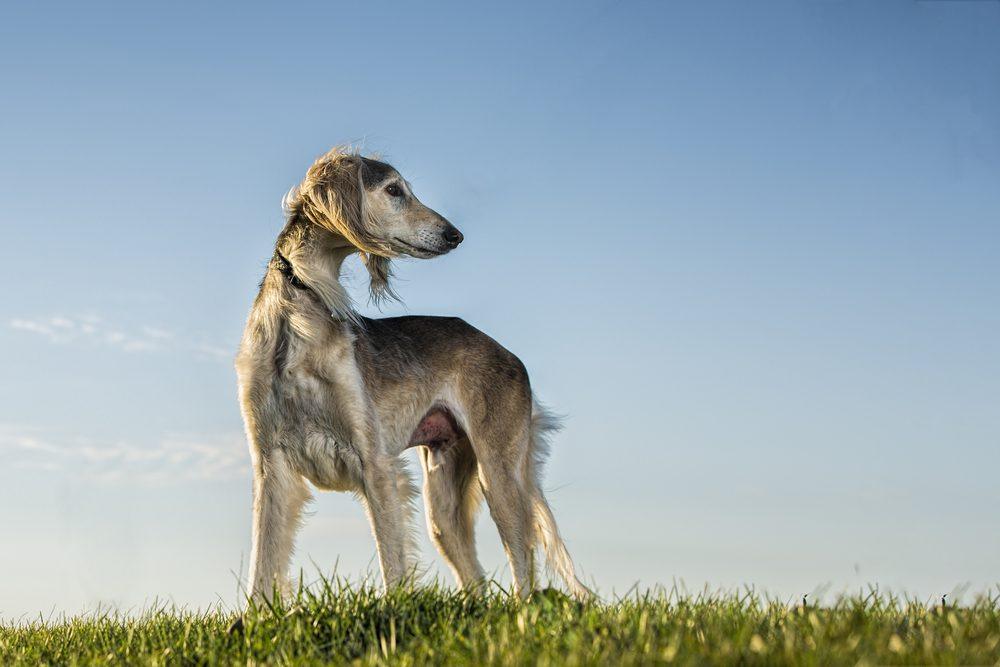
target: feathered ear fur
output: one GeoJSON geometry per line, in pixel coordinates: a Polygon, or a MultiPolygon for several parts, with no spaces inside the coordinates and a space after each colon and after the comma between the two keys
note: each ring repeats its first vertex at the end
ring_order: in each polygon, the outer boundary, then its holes
{"type": "Polygon", "coordinates": [[[369,273],[371,300],[377,304],[387,299],[398,299],[389,282],[392,274],[390,263],[391,249],[373,234],[377,222],[371,219],[366,203],[361,171],[363,163],[356,151],[338,146],[315,161],[299,186],[287,195],[284,204],[288,217],[300,215],[340,236],[359,251],[362,261],[369,273]]]}
{"type": "Polygon", "coordinates": [[[369,289],[371,301],[378,306],[388,300],[401,301],[391,285],[392,271],[391,262],[389,258],[369,253],[362,253],[361,258],[369,273],[370,278],[369,289]]]}

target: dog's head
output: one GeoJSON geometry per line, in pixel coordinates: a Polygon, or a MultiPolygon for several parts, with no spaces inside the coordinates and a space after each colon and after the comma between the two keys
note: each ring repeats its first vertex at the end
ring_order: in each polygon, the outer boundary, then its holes
{"type": "Polygon", "coordinates": [[[343,237],[345,241],[362,252],[386,258],[404,255],[424,259],[442,255],[457,247],[463,239],[461,232],[442,216],[419,201],[408,182],[389,164],[337,148],[320,158],[311,166],[301,184],[291,193],[290,204],[312,221],[343,237]]]}
{"type": "Polygon", "coordinates": [[[344,245],[358,249],[371,277],[372,295],[377,298],[391,292],[388,285],[390,274],[389,260],[400,255],[424,259],[442,255],[457,247],[464,240],[461,232],[442,216],[420,202],[414,194],[410,185],[391,165],[341,148],[335,148],[320,158],[311,166],[302,182],[288,194],[284,203],[288,216],[301,216],[310,222],[324,228],[343,240],[344,245]]]}
{"type": "Polygon", "coordinates": [[[374,159],[362,157],[360,167],[362,194],[367,215],[375,234],[380,237],[390,250],[389,256],[402,255],[425,259],[445,254],[458,246],[464,238],[461,232],[442,216],[426,206],[415,196],[409,183],[390,165],[374,159]]]}

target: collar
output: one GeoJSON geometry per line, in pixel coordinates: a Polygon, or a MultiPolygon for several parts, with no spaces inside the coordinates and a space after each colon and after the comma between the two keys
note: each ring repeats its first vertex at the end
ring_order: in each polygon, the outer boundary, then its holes
{"type": "Polygon", "coordinates": [[[342,289],[334,291],[337,299],[332,306],[328,305],[314,288],[302,281],[296,274],[293,266],[289,259],[276,249],[268,267],[275,269],[281,274],[291,287],[303,291],[330,313],[336,319],[346,321],[357,321],[357,317],[350,306],[350,297],[342,289]]]}

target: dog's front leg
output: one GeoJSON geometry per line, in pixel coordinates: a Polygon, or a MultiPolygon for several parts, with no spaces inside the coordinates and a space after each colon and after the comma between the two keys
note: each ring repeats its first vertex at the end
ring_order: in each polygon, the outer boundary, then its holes
{"type": "Polygon", "coordinates": [[[276,586],[283,595],[289,592],[287,571],[302,508],[310,496],[308,488],[301,476],[292,469],[282,448],[276,448],[270,451],[259,453],[254,462],[254,486],[252,537],[249,578],[251,596],[257,599],[270,598],[276,586]]]}
{"type": "Polygon", "coordinates": [[[386,589],[400,583],[407,574],[407,550],[408,546],[406,518],[409,499],[406,489],[400,487],[400,478],[395,458],[381,453],[364,462],[363,485],[363,496],[372,527],[384,583],[386,589]]]}

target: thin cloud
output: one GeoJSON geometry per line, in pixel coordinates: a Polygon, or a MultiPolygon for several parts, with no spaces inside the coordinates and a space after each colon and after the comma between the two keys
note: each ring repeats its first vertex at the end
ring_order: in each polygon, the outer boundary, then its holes
{"type": "Polygon", "coordinates": [[[57,434],[43,433],[40,429],[11,425],[0,425],[0,450],[8,462],[21,469],[40,470],[54,473],[67,472],[97,482],[136,482],[146,484],[167,484],[179,482],[241,479],[247,477],[247,448],[242,434],[206,436],[169,436],[150,444],[126,442],[102,442],[87,438],[60,438],[57,434]]]}
{"type": "Polygon", "coordinates": [[[11,329],[36,334],[51,343],[59,345],[85,345],[109,347],[130,353],[146,353],[176,350],[192,353],[202,358],[217,360],[230,360],[234,355],[234,351],[224,346],[185,340],[174,332],[157,326],[145,325],[136,330],[132,331],[113,325],[95,314],[78,317],[56,315],[46,318],[15,318],[8,321],[11,329]]]}
{"type": "Polygon", "coordinates": [[[235,356],[235,351],[232,349],[215,345],[202,343],[197,345],[192,349],[200,356],[222,361],[231,361],[235,356]]]}

